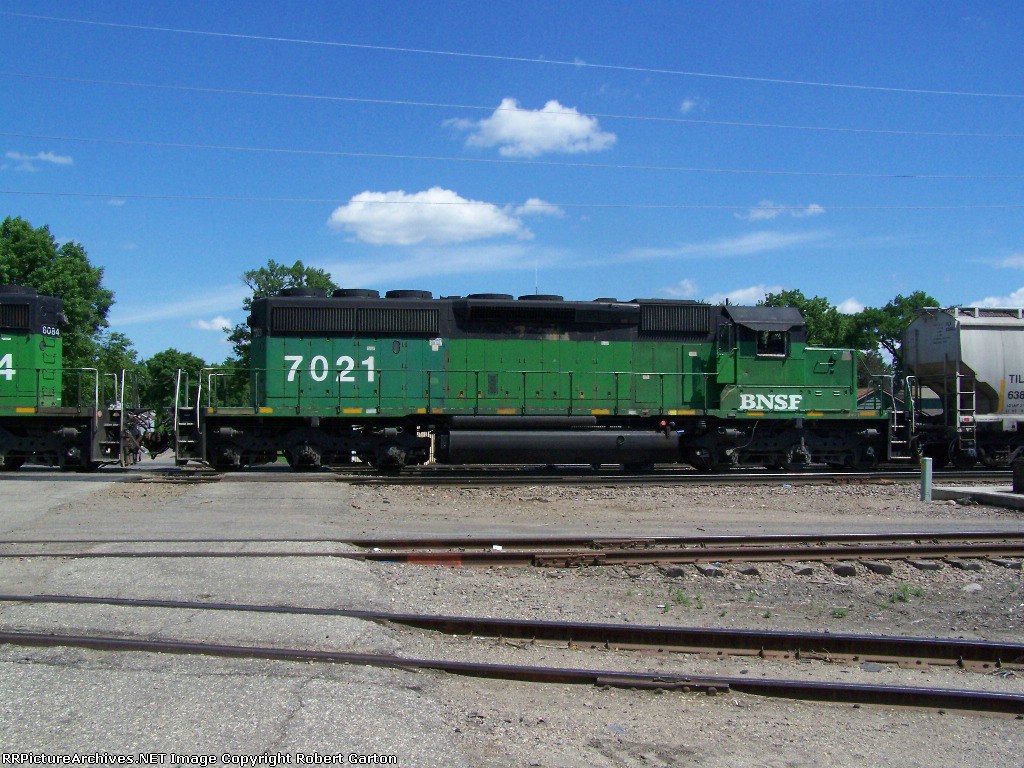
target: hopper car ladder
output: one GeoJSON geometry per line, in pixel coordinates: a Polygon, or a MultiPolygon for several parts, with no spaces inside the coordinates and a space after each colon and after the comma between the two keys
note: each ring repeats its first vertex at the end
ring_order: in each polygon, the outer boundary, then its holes
{"type": "Polygon", "coordinates": [[[976,395],[975,380],[963,374],[958,371],[956,375],[956,438],[958,448],[966,454],[972,456],[977,455],[976,395]]]}

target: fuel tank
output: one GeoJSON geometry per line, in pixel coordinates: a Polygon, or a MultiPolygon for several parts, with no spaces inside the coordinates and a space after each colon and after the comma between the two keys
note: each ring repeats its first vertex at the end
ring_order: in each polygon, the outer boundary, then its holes
{"type": "Polygon", "coordinates": [[[456,430],[436,437],[435,458],[439,463],[462,464],[492,464],[525,463],[560,464],[574,463],[587,464],[608,463],[629,464],[679,461],[679,435],[674,432],[665,433],[653,431],[602,429],[579,429],[575,430],[535,430],[513,431],[479,430],[456,430]]]}

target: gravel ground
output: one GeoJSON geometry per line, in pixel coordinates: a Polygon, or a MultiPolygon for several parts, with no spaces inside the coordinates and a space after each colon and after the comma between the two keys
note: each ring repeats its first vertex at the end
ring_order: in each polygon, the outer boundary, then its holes
{"type": "MultiPolygon", "coordinates": [[[[971,768],[1021,765],[1022,720],[921,710],[816,704],[726,693],[715,696],[516,683],[341,666],[9,647],[0,649],[0,745],[27,749],[196,751],[339,750],[398,754],[399,765],[588,767],[593,766],[933,766],[939,760],[971,768]]],[[[854,576],[839,576],[823,565],[723,564],[721,576],[704,576],[691,566],[598,567],[563,569],[455,569],[306,558],[74,559],[29,557],[0,559],[0,590],[336,607],[542,619],[1021,640],[1024,609],[1023,572],[986,563],[978,572],[945,567],[928,572],[897,562],[891,575],[878,575],[857,564],[854,576]]],[[[346,537],[369,536],[655,535],[978,529],[1024,530],[1022,513],[976,505],[919,502],[912,486],[888,485],[440,488],[351,486],[333,481],[261,482],[258,475],[199,485],[51,482],[41,474],[4,483],[12,502],[0,510],[3,538],[118,538],[128,542],[96,549],[168,548],[136,541],[145,538],[320,538],[331,542],[286,547],[343,550],[346,537]]],[[[943,667],[924,668],[612,651],[465,638],[328,617],[287,617],[158,609],[0,604],[0,627],[396,653],[412,656],[714,676],[784,677],[1024,692],[1024,673],[979,674],[943,667]]],[[[285,544],[189,545],[217,549],[281,549],[285,544]]]]}

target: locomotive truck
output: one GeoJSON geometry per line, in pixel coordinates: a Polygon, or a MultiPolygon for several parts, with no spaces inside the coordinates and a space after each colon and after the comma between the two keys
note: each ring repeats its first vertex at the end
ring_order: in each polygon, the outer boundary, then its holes
{"type": "Polygon", "coordinates": [[[752,465],[791,468],[818,461],[836,467],[867,467],[890,457],[891,411],[858,409],[856,351],[807,346],[805,324],[797,309],[708,304],[657,299],[566,301],[560,296],[489,294],[435,298],[428,291],[341,289],[330,295],[316,289],[294,288],[254,301],[248,322],[252,336],[249,369],[206,368],[195,383],[180,373],[173,414],[177,463],[200,460],[224,470],[273,461],[282,453],[294,470],[359,460],[383,469],[434,461],[455,464],[618,464],[633,468],[658,462],[685,462],[705,471],[752,465]]]}

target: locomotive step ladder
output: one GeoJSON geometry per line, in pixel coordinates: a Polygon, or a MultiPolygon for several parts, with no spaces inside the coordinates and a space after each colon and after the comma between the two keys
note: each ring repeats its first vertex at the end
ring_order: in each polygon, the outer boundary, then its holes
{"type": "Polygon", "coordinates": [[[175,396],[173,410],[173,430],[175,461],[176,465],[184,465],[191,459],[202,459],[202,449],[199,438],[199,427],[198,423],[199,415],[199,391],[196,395],[196,405],[192,405],[189,399],[189,386],[187,373],[179,369],[176,377],[175,396]],[[183,397],[186,404],[181,405],[183,397]]]}
{"type": "Polygon", "coordinates": [[[883,387],[883,393],[888,394],[891,417],[890,424],[890,458],[898,459],[905,458],[913,458],[912,445],[912,438],[915,426],[915,417],[913,393],[913,377],[909,376],[903,380],[903,400],[902,404],[896,399],[896,386],[895,377],[889,376],[885,378],[889,384],[888,391],[883,387]]]}
{"type": "Polygon", "coordinates": [[[890,458],[911,458],[910,427],[910,419],[904,410],[894,408],[892,412],[890,446],[890,458]]]}

